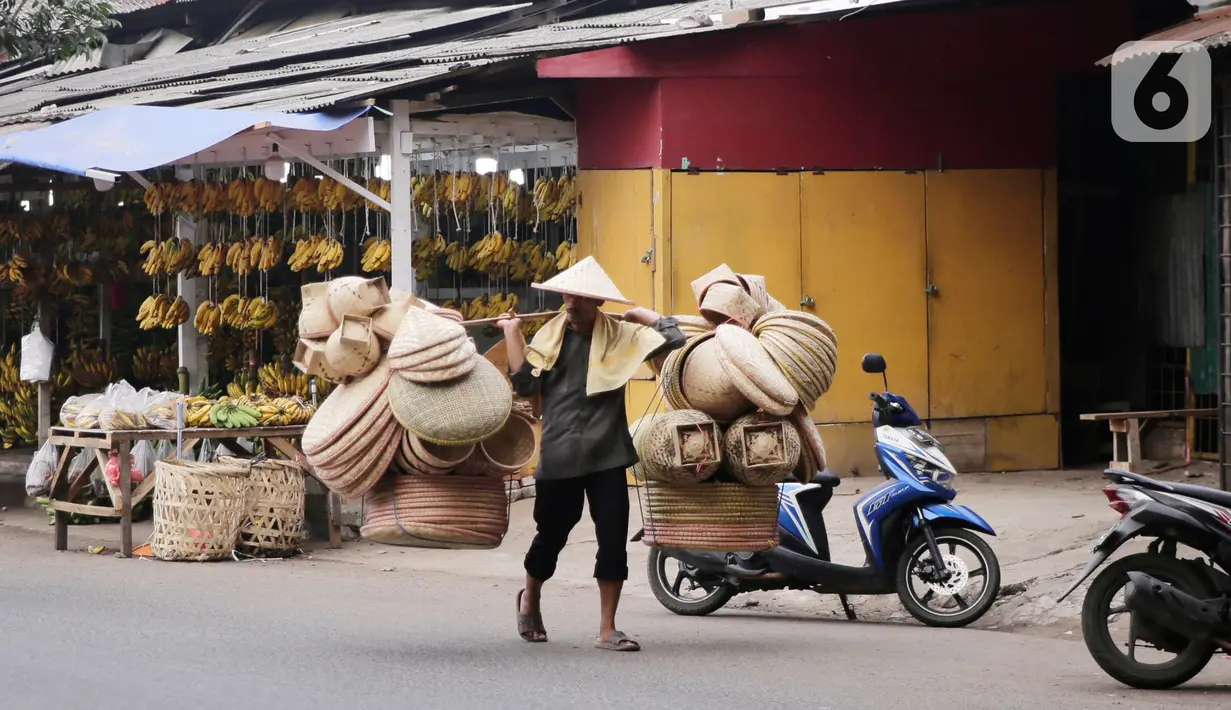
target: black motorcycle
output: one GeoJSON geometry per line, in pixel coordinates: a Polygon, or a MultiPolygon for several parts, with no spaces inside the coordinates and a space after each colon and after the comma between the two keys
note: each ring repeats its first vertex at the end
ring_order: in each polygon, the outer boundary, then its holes
{"type": "Polygon", "coordinates": [[[1151,538],[1146,552],[1129,555],[1107,566],[1091,583],[1082,606],[1082,628],[1087,648],[1098,665],[1113,678],[1129,686],[1145,689],[1170,689],[1193,679],[1219,651],[1231,655],[1231,530],[1231,493],[1202,486],[1158,481],[1126,471],[1108,470],[1104,475],[1114,483],[1103,489],[1111,508],[1123,517],[1095,544],[1090,562],[1060,600],[1067,597],[1120,547],[1133,538],[1151,538]],[[1112,625],[1125,620],[1128,642],[1122,645],[1112,639],[1112,625]],[[1137,655],[1158,652],[1163,658],[1156,661],[1137,655]]]}

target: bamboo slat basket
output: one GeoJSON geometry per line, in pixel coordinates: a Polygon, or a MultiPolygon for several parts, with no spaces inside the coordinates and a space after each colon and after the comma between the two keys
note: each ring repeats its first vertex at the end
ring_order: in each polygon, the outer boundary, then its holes
{"type": "Polygon", "coordinates": [[[662,484],[651,481],[644,488],[645,501],[643,542],[649,546],[728,552],[756,552],[776,547],[778,540],[777,527],[779,492],[778,486],[750,486],[739,483],[662,484]]]}
{"type": "Polygon", "coordinates": [[[723,447],[721,430],[709,415],[695,410],[676,410],[651,419],[643,419],[640,426],[647,427],[645,432],[637,431],[634,435],[634,443],[640,460],[639,469],[647,480],[681,484],[702,481],[715,473],[721,464],[723,447]]]}
{"type": "Polygon", "coordinates": [[[725,434],[725,462],[727,469],[735,479],[747,485],[772,485],[785,481],[799,464],[802,446],[800,434],[792,420],[756,413],[752,413],[734,421],[725,434]]]}
{"type": "Polygon", "coordinates": [[[234,552],[240,530],[248,514],[248,471],[246,467],[216,462],[210,463],[171,460],[155,462],[156,476],[153,502],[154,531],[150,543],[153,554],[161,560],[211,561],[230,557],[234,552]]]}
{"type": "Polygon", "coordinates": [[[218,462],[248,469],[249,511],[240,529],[238,548],[242,552],[257,557],[288,557],[297,554],[303,539],[306,490],[303,468],[300,464],[286,460],[267,459],[254,464],[242,459],[223,457],[218,462]]]}
{"type": "Polygon", "coordinates": [[[426,548],[453,549],[494,549],[500,545],[509,526],[509,504],[506,485],[502,479],[491,476],[425,476],[392,474],[364,497],[365,509],[361,533],[364,538],[379,543],[426,548]]]}

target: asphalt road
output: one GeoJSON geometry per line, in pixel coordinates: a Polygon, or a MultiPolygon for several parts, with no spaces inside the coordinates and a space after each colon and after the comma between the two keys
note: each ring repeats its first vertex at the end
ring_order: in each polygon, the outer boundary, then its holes
{"type": "MultiPolygon", "coordinates": [[[[405,708],[460,710],[514,708],[806,708],[814,710],[1094,708],[1226,708],[1231,698],[1231,662],[1219,659],[1189,690],[1151,695],[1123,688],[1101,674],[1078,643],[983,631],[949,631],[732,612],[698,620],[674,617],[642,595],[626,601],[620,626],[645,644],[641,654],[614,654],[592,648],[596,594],[587,587],[550,586],[544,611],[552,642],[536,646],[519,641],[513,627],[515,582],[397,568],[384,571],[342,563],[317,561],[178,564],[48,551],[45,536],[0,527],[0,598],[5,612],[0,641],[0,706],[6,710],[78,708],[127,710],[405,708]]],[[[483,565],[481,551],[462,554],[483,565]]]]}

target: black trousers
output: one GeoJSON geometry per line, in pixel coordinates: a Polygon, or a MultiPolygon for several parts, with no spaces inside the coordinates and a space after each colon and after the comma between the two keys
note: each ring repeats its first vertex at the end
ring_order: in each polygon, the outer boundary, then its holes
{"type": "Polygon", "coordinates": [[[567,543],[570,532],[581,519],[585,500],[589,502],[590,514],[595,526],[598,547],[593,577],[603,581],[622,581],[628,578],[628,560],[626,544],[630,512],[625,468],[619,468],[593,473],[570,479],[537,481],[533,516],[538,529],[524,561],[525,571],[534,579],[547,582],[555,573],[559,555],[567,543]]]}

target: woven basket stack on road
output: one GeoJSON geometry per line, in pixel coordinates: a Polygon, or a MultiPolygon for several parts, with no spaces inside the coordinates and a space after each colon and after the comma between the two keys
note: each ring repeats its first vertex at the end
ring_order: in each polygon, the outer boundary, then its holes
{"type": "Polygon", "coordinates": [[[647,484],[643,489],[646,544],[732,551],[757,551],[776,544],[778,485],[793,474],[806,481],[825,467],[824,445],[809,413],[832,384],[837,362],[837,338],[826,322],[810,313],[788,310],[769,293],[763,276],[737,273],[724,264],[691,282],[698,313],[674,316],[688,339],[684,347],[650,363],[658,378],[666,412],[646,415],[629,427],[641,460],[631,472],[647,484]]]}
{"type": "MultiPolygon", "coordinates": [[[[479,353],[461,323],[460,315],[407,295],[390,293],[381,280],[359,280],[344,288],[332,286],[309,304],[305,290],[305,307],[316,311],[301,315],[300,325],[313,335],[337,319],[339,325],[330,337],[342,341],[349,327],[354,335],[354,354],[344,364],[331,360],[328,342],[315,365],[351,374],[322,404],[303,435],[303,451],[322,483],[345,498],[365,497],[365,536],[376,541],[403,545],[468,549],[496,547],[508,529],[506,476],[520,472],[538,456],[537,421],[523,406],[515,410],[511,386],[503,371],[479,353]],[[371,332],[377,361],[369,368],[365,361],[371,351],[358,348],[364,335],[371,332]],[[361,330],[354,324],[365,318],[371,321],[361,330]]],[[[319,343],[304,339],[304,349],[319,348],[319,343]]],[[[310,363],[296,363],[306,371],[310,363]]]]}

